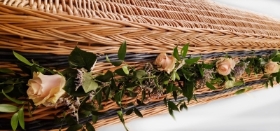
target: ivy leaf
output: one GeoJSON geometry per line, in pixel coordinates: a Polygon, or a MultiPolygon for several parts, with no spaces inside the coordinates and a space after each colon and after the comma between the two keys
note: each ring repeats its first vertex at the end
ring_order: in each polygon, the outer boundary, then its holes
{"type": "Polygon", "coordinates": [[[124,41],[121,45],[118,51],[118,57],[120,60],[124,60],[126,55],[126,41],[124,41]]]}
{"type": "Polygon", "coordinates": [[[13,50],[13,55],[20,61],[26,64],[27,65],[31,66],[34,65],[23,56],[14,51],[13,50]]]}
{"type": "Polygon", "coordinates": [[[180,61],[180,57],[178,51],[178,46],[176,46],[173,50],[173,56],[179,61],[180,61]]]}
{"type": "Polygon", "coordinates": [[[92,66],[96,63],[97,58],[95,54],[88,52],[84,51],[77,47],[75,47],[75,48],[70,54],[68,59],[69,61],[70,67],[77,68],[84,68],[88,70],[89,71],[90,71],[92,66]]]}
{"type": "Polygon", "coordinates": [[[0,112],[6,112],[7,113],[16,112],[18,109],[16,106],[8,104],[0,104],[0,112]]]}
{"type": "Polygon", "coordinates": [[[143,116],[141,112],[136,108],[134,106],[133,110],[135,114],[139,117],[143,118],[143,116]]]}
{"type": "Polygon", "coordinates": [[[92,123],[91,125],[88,121],[86,124],[86,127],[87,131],[95,131],[94,127],[92,125],[92,123]]]}
{"type": "Polygon", "coordinates": [[[98,84],[93,80],[87,80],[89,81],[84,81],[84,83],[82,85],[85,92],[86,93],[91,92],[89,91],[96,90],[98,88],[98,84]]]}
{"type": "Polygon", "coordinates": [[[206,81],[206,85],[209,89],[214,90],[216,89],[211,83],[207,82],[206,81]]]}
{"type": "Polygon", "coordinates": [[[122,66],[123,71],[127,76],[129,73],[128,66],[126,65],[124,66],[122,66]]]}
{"type": "Polygon", "coordinates": [[[18,113],[16,113],[12,116],[11,120],[11,124],[13,131],[15,131],[17,129],[18,125],[18,113]]]}
{"type": "Polygon", "coordinates": [[[201,57],[197,57],[193,58],[187,59],[186,58],[185,63],[190,65],[195,63],[199,61],[201,57]]]}
{"type": "Polygon", "coordinates": [[[7,68],[0,68],[0,73],[10,74],[11,73],[16,73],[14,71],[7,68]]]}
{"type": "Polygon", "coordinates": [[[189,44],[185,44],[181,50],[181,55],[184,59],[186,57],[188,50],[189,44]]]}
{"type": "Polygon", "coordinates": [[[86,93],[91,92],[89,91],[96,90],[98,88],[98,84],[93,80],[91,72],[86,72],[88,73],[84,73],[83,77],[84,81],[83,80],[82,86],[85,92],[86,93]]]}
{"type": "Polygon", "coordinates": [[[24,115],[24,111],[22,106],[18,112],[18,117],[19,123],[21,127],[21,128],[25,130],[25,126],[24,115]]]}
{"type": "Polygon", "coordinates": [[[17,103],[18,104],[26,104],[24,103],[26,102],[22,101],[12,98],[5,93],[3,89],[2,92],[5,97],[13,102],[17,103]]]}

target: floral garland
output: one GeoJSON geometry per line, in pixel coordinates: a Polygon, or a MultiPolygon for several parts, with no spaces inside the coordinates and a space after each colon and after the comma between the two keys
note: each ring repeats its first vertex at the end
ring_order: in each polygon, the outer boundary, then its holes
{"type": "MultiPolygon", "coordinates": [[[[171,101],[165,98],[164,102],[171,116],[174,117],[173,111],[179,111],[187,108],[185,101],[176,101],[179,95],[186,97],[188,102],[193,99],[195,99],[194,90],[206,86],[212,90],[221,87],[225,89],[245,84],[242,78],[242,74],[258,74],[263,73],[264,84],[273,86],[273,81],[280,82],[280,75],[279,68],[280,54],[277,50],[272,54],[268,56],[255,56],[242,59],[232,58],[228,56],[206,63],[199,61],[201,57],[190,58],[186,58],[189,46],[184,44],[179,54],[178,47],[175,47],[171,56],[164,53],[159,54],[153,63],[146,63],[143,68],[136,68],[128,66],[124,61],[126,53],[126,43],[124,42],[120,47],[118,53],[118,60],[112,61],[106,56],[107,61],[119,68],[114,71],[108,71],[103,74],[93,74],[94,66],[97,61],[97,56],[92,53],[84,51],[76,47],[69,56],[69,67],[62,71],[43,67],[34,61],[30,61],[18,53],[13,52],[15,57],[23,63],[18,65],[24,73],[18,73],[6,68],[0,68],[1,79],[0,84],[2,94],[2,98],[0,106],[0,112],[14,113],[11,119],[11,126],[14,131],[18,128],[18,122],[22,129],[25,129],[24,116],[24,106],[28,106],[28,112],[31,114],[39,106],[45,106],[49,107],[64,106],[67,112],[62,112],[65,116],[57,119],[69,125],[69,130],[76,130],[81,129],[94,130],[94,127],[88,121],[85,125],[79,124],[79,119],[91,116],[94,124],[98,120],[99,110],[103,109],[102,102],[110,100],[115,101],[120,108],[117,112],[120,120],[126,129],[123,114],[129,115],[133,112],[140,117],[143,117],[137,106],[143,105],[149,97],[160,97],[171,93],[176,102],[171,101]],[[135,102],[127,104],[122,103],[123,97],[130,97],[135,98],[135,102]],[[7,99],[15,103],[16,104],[10,104],[7,99]],[[141,99],[137,96],[141,93],[141,99]],[[133,107],[127,109],[128,106],[133,107]]],[[[250,88],[237,91],[237,93],[245,92],[250,88]]]]}

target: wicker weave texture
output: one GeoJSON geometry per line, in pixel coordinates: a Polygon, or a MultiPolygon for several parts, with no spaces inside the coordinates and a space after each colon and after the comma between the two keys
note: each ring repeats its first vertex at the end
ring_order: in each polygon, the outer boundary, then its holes
{"type": "Polygon", "coordinates": [[[280,22],[261,16],[219,6],[206,0],[175,0],[171,1],[163,0],[67,0],[0,0],[0,48],[6,48],[24,52],[64,54],[68,54],[76,45],[84,49],[101,54],[108,53],[116,53],[120,43],[126,40],[128,44],[128,51],[136,53],[159,53],[163,51],[171,51],[174,45],[189,43],[191,44],[190,53],[195,54],[202,53],[232,51],[235,50],[251,50],[279,48],[280,34],[280,22]]]}

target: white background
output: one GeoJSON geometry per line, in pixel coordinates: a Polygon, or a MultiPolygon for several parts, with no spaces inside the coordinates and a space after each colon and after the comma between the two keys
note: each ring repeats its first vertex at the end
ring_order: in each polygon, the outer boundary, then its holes
{"type": "MultiPolygon", "coordinates": [[[[127,127],[132,131],[280,131],[280,86],[277,87],[255,91],[243,94],[230,98],[213,101],[207,104],[190,107],[188,111],[184,111],[179,113],[175,113],[176,121],[168,114],[158,115],[151,117],[143,118],[139,118],[129,122],[127,122],[127,127]]],[[[212,0],[222,4],[227,5],[227,6],[241,9],[272,17],[280,20],[280,0],[212,0]]],[[[124,127],[120,124],[114,124],[116,125],[104,126],[96,130],[100,131],[125,131],[124,127]]]]}

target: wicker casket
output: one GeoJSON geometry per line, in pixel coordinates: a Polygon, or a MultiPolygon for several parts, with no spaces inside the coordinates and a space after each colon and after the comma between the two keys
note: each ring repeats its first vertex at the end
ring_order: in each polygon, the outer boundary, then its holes
{"type": "Polygon", "coordinates": [[[259,88],[270,86],[280,81],[279,65],[280,57],[278,50],[280,46],[280,22],[270,18],[221,6],[207,0],[0,0],[0,86],[1,90],[0,117],[0,130],[24,130],[79,130],[83,129],[90,130],[104,125],[127,121],[138,116],[142,117],[169,112],[172,116],[174,111],[179,111],[189,106],[202,103],[259,88]]]}

